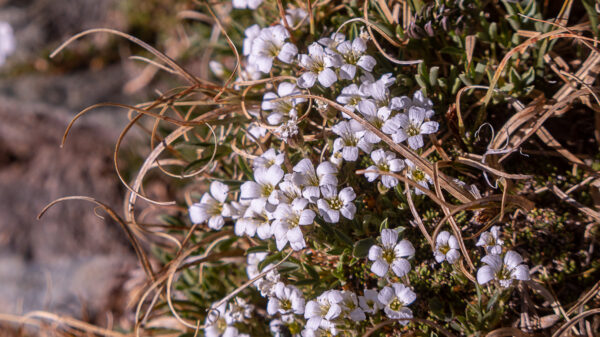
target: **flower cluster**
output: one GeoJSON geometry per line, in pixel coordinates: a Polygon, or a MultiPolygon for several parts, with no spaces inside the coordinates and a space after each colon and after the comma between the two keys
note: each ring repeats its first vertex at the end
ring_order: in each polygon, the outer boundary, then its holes
{"type": "MultiPolygon", "coordinates": [[[[383,225],[377,243],[371,238],[366,239],[370,246],[355,261],[365,257],[370,263],[370,277],[378,278],[377,289],[355,289],[341,281],[344,290],[337,287],[311,289],[276,267],[266,251],[279,255],[270,257],[274,260],[286,249],[316,280],[330,263],[320,249],[329,246],[322,238],[324,232],[336,231],[343,237],[342,229],[363,227],[362,233],[373,233],[363,216],[367,202],[358,188],[368,186],[381,195],[408,193],[431,195],[428,190],[434,182],[419,156],[426,160],[424,146],[440,127],[435,117],[432,101],[420,90],[399,93],[395,75],[378,63],[370,45],[370,36],[364,33],[347,35],[337,32],[306,43],[301,37],[306,37],[299,28],[308,23],[309,13],[301,8],[287,8],[285,15],[265,28],[255,24],[245,29],[242,49],[243,59],[238,86],[251,85],[259,89],[243,104],[245,116],[252,118],[246,129],[245,146],[255,149],[250,170],[245,163],[243,169],[246,180],[229,183],[214,180],[198,202],[190,205],[189,214],[193,224],[207,224],[208,229],[219,230],[231,225],[236,236],[245,237],[244,244],[256,245],[257,239],[264,242],[247,254],[246,273],[267,306],[260,313],[270,319],[270,329],[274,336],[331,336],[368,321],[368,316],[376,316],[375,321],[380,321],[382,315],[405,325],[414,317],[409,306],[418,298],[409,282],[415,247],[402,233],[401,227],[391,229],[383,225]],[[318,272],[304,264],[313,259],[324,262],[318,272]],[[398,146],[412,152],[414,162],[398,154],[398,146]],[[348,177],[359,168],[365,179],[348,177]],[[413,185],[409,190],[397,185],[400,181],[413,185]]],[[[481,260],[486,264],[478,270],[477,279],[481,285],[495,279],[505,288],[514,280],[528,279],[528,270],[517,253],[509,251],[501,258],[503,244],[498,227],[492,227],[490,232],[483,233],[476,245],[484,247],[488,255],[481,260]]],[[[240,310],[241,304],[236,307],[221,305],[208,315],[206,335],[218,328],[218,334],[230,336],[242,335],[236,328],[251,316],[251,309],[240,310]]],[[[462,243],[449,231],[441,231],[435,238],[432,260],[454,264],[461,258],[462,243]]],[[[262,1],[240,0],[234,2],[234,8],[255,10],[262,1]]]]}
{"type": "Polygon", "coordinates": [[[345,187],[338,191],[337,167],[329,161],[322,162],[315,168],[311,160],[306,158],[299,161],[290,172],[285,172],[282,166],[284,160],[283,155],[270,148],[253,162],[254,180],[244,182],[241,186],[238,200],[227,203],[228,186],[218,181],[213,181],[210,186],[210,191],[205,193],[198,203],[193,204],[189,210],[191,221],[197,224],[208,222],[208,227],[215,230],[220,230],[227,219],[231,219],[235,222],[234,229],[236,235],[254,237],[264,240],[275,238],[278,250],[283,250],[288,243],[293,250],[300,250],[306,247],[302,227],[313,225],[317,211],[326,222],[337,223],[342,217],[351,220],[355,217],[356,207],[353,202],[356,197],[352,187],[345,187]]]}
{"type": "Polygon", "coordinates": [[[529,280],[529,268],[523,263],[523,259],[520,254],[512,250],[507,251],[502,258],[502,249],[503,241],[500,237],[500,228],[494,225],[489,232],[482,233],[477,243],[477,246],[483,246],[488,254],[481,259],[485,265],[480,268],[477,273],[477,282],[482,285],[494,280],[498,282],[502,288],[506,288],[510,286],[514,280],[520,280],[525,281],[529,280]]]}

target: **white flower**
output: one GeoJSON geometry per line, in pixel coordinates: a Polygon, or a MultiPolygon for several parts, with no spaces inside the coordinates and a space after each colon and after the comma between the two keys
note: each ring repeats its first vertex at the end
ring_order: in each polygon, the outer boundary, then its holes
{"type": "Polygon", "coordinates": [[[328,161],[325,161],[319,164],[316,171],[310,159],[304,158],[294,166],[293,170],[295,173],[293,177],[294,182],[303,188],[302,195],[311,202],[315,203],[321,195],[320,190],[320,186],[331,185],[337,185],[338,181],[336,175],[338,171],[337,167],[328,161]]]}
{"type": "Polygon", "coordinates": [[[253,10],[257,9],[259,5],[264,1],[262,0],[233,0],[232,3],[233,7],[239,9],[245,9],[247,8],[253,10]]]}
{"type": "Polygon", "coordinates": [[[393,142],[400,143],[406,141],[410,147],[416,150],[424,146],[423,134],[431,134],[437,132],[439,128],[439,124],[434,121],[424,121],[426,114],[426,110],[419,107],[411,107],[409,110],[408,115],[401,113],[396,115],[385,122],[383,131],[392,135],[393,142]]]}
{"type": "Polygon", "coordinates": [[[336,290],[328,290],[323,293],[314,300],[309,301],[306,305],[304,316],[307,319],[306,328],[312,330],[316,330],[326,321],[330,322],[340,316],[342,312],[342,308],[340,304],[343,299],[341,292],[336,290]]]}
{"type": "Polygon", "coordinates": [[[270,315],[274,315],[278,313],[284,315],[292,313],[298,315],[304,314],[305,302],[303,295],[299,289],[292,285],[286,285],[279,281],[274,288],[273,294],[269,298],[267,306],[267,313],[270,315]]]}
{"type": "Polygon", "coordinates": [[[263,240],[269,239],[272,236],[271,221],[274,218],[272,213],[267,211],[267,200],[264,198],[258,198],[251,201],[250,205],[242,218],[238,219],[234,227],[235,234],[239,236],[247,235],[252,238],[256,234],[258,234],[259,238],[263,240]]]}
{"type": "Polygon", "coordinates": [[[243,217],[251,202],[247,200],[242,200],[239,202],[235,201],[231,201],[231,202],[223,205],[223,210],[222,215],[227,217],[231,217],[232,219],[236,220],[243,217]]]}
{"type": "MultiPolygon", "coordinates": [[[[258,69],[257,65],[253,64],[248,61],[248,62],[245,67],[242,68],[238,80],[247,81],[254,81],[260,79],[262,76],[261,72],[258,69]]],[[[241,86],[234,84],[234,88],[239,91],[240,87],[241,86]]],[[[248,112],[251,114],[250,109],[248,112]]]]}
{"type": "Polygon", "coordinates": [[[261,29],[259,25],[255,24],[245,29],[244,34],[245,32],[245,37],[243,41],[243,55],[247,56],[251,54],[253,42],[260,34],[261,29]]]}
{"type": "Polygon", "coordinates": [[[355,293],[351,291],[342,291],[342,296],[343,298],[341,304],[343,311],[344,315],[351,320],[356,322],[365,320],[366,316],[364,312],[358,303],[358,299],[355,293]]]}
{"type": "Polygon", "coordinates": [[[334,142],[334,152],[341,151],[345,161],[356,161],[358,157],[359,148],[367,153],[371,153],[371,144],[364,140],[365,131],[360,124],[355,120],[351,120],[347,121],[342,121],[332,127],[332,131],[339,136],[334,142]]]}
{"type": "Polygon", "coordinates": [[[258,157],[254,158],[252,165],[254,170],[261,168],[268,169],[272,166],[275,165],[279,167],[283,164],[284,160],[284,153],[279,152],[272,148],[270,148],[258,157]]]}
{"type": "MultiPolygon", "coordinates": [[[[290,29],[294,30],[300,27],[308,24],[307,18],[309,14],[308,12],[301,8],[291,8],[286,10],[286,20],[290,28],[290,29]]],[[[283,20],[281,20],[281,24],[283,25],[283,20]]]]}
{"type": "Polygon", "coordinates": [[[247,133],[248,133],[250,137],[249,138],[254,142],[255,142],[266,135],[268,130],[267,129],[262,127],[255,123],[250,123],[247,128],[247,133]]]}
{"type": "Polygon", "coordinates": [[[312,224],[316,215],[315,212],[309,209],[305,209],[308,204],[306,199],[300,198],[293,201],[291,205],[285,204],[279,204],[274,214],[276,219],[273,224],[273,230],[276,240],[277,248],[281,251],[285,246],[289,242],[293,250],[300,250],[306,247],[306,244],[300,226],[304,226],[312,224]]]}
{"type": "Polygon", "coordinates": [[[489,232],[485,232],[481,234],[476,246],[483,246],[488,254],[496,255],[500,255],[502,253],[502,249],[503,241],[500,237],[500,227],[494,225],[489,232]]]}
{"type": "Polygon", "coordinates": [[[304,337],[327,337],[336,336],[338,332],[334,323],[330,321],[322,319],[317,329],[310,329],[307,327],[302,331],[301,336],[304,337]]]}
{"type": "Polygon", "coordinates": [[[379,107],[388,106],[390,103],[389,91],[388,87],[392,85],[395,81],[391,73],[381,75],[383,76],[378,80],[373,82],[367,81],[362,81],[366,85],[365,92],[371,96],[375,101],[376,105],[379,107]]]}
{"type": "Polygon", "coordinates": [[[219,336],[235,337],[239,335],[239,331],[232,324],[234,323],[231,318],[227,315],[226,311],[227,303],[222,303],[219,307],[208,309],[210,310],[206,318],[204,332],[205,336],[210,337],[221,337],[219,336]]]}
{"type": "Polygon", "coordinates": [[[302,190],[301,186],[297,184],[297,176],[295,179],[295,174],[285,174],[283,180],[279,185],[279,190],[276,191],[277,205],[282,203],[287,204],[291,204],[295,199],[302,198],[302,190]]]}
{"type": "Polygon", "coordinates": [[[223,227],[224,223],[223,215],[224,205],[229,190],[228,186],[218,181],[213,181],[210,186],[210,193],[204,193],[199,203],[195,203],[190,207],[189,212],[192,223],[199,224],[208,221],[208,227],[215,230],[219,230],[223,227]]]}
{"type": "Polygon", "coordinates": [[[292,62],[298,51],[296,46],[289,42],[284,42],[289,36],[288,31],[281,25],[277,25],[271,27],[263,28],[258,36],[253,40],[251,53],[249,57],[249,62],[255,64],[262,73],[269,73],[272,67],[273,60],[277,57],[281,61],[288,64],[292,62]]]}
{"type": "Polygon", "coordinates": [[[339,150],[337,151],[333,151],[329,159],[329,163],[330,162],[336,167],[339,169],[343,163],[343,155],[341,151],[339,150]]]}
{"type": "MultiPolygon", "coordinates": [[[[405,159],[405,162],[408,168],[406,174],[408,178],[427,189],[429,189],[429,184],[433,184],[433,181],[430,176],[417,167],[411,160],[405,159]]],[[[415,188],[415,195],[421,195],[425,193],[417,188],[415,188]]]]}
{"type": "Polygon", "coordinates": [[[335,73],[330,67],[334,67],[339,66],[340,60],[336,59],[334,56],[326,54],[322,46],[317,43],[313,43],[308,48],[309,55],[303,54],[299,54],[299,62],[301,66],[307,70],[307,71],[300,76],[297,81],[299,87],[304,88],[311,88],[315,83],[317,79],[322,86],[327,88],[337,81],[337,77],[335,73]]]}
{"type": "Polygon", "coordinates": [[[241,190],[240,199],[243,200],[251,200],[259,198],[267,198],[270,203],[276,205],[277,201],[275,191],[278,183],[280,182],[284,175],[284,171],[279,166],[273,165],[267,169],[263,168],[259,168],[254,171],[254,177],[255,181],[248,181],[241,185],[240,190],[241,190]]]}
{"type": "Polygon", "coordinates": [[[460,258],[459,245],[458,241],[455,236],[446,231],[441,231],[438,235],[436,239],[436,244],[434,254],[436,261],[440,263],[446,260],[451,264],[453,264],[460,258]]]}
{"type": "MultiPolygon", "coordinates": [[[[409,319],[413,317],[412,310],[406,307],[406,306],[411,304],[416,298],[416,294],[409,288],[402,284],[396,283],[392,283],[391,286],[386,286],[379,292],[378,299],[385,306],[384,310],[387,316],[392,319],[409,319]]],[[[400,323],[404,325],[408,324],[409,320],[401,320],[400,323]]]]}
{"type": "Polygon", "coordinates": [[[357,66],[368,72],[371,72],[376,64],[376,60],[371,56],[365,53],[367,48],[366,43],[362,38],[355,38],[352,42],[348,41],[341,42],[335,49],[330,48],[341,55],[343,62],[340,68],[340,79],[353,80],[356,73],[356,68],[357,66]]]}
{"type": "Polygon", "coordinates": [[[358,297],[360,307],[362,308],[365,313],[376,314],[379,310],[383,308],[383,306],[378,298],[378,291],[371,289],[364,289],[364,295],[358,297]]]}
{"type": "MultiPolygon", "coordinates": [[[[404,161],[396,158],[396,155],[392,152],[381,149],[371,151],[371,158],[375,165],[369,166],[366,171],[396,172],[401,171],[405,166],[404,161]]],[[[381,179],[382,183],[387,189],[392,188],[398,184],[398,179],[390,175],[381,174],[381,179]]],[[[369,182],[372,182],[380,176],[380,173],[376,172],[366,172],[365,176],[369,182]]]]}
{"type": "Polygon", "coordinates": [[[5,63],[6,57],[13,53],[15,51],[16,45],[13,31],[12,26],[8,23],[0,21],[0,66],[5,63]]]}
{"type": "Polygon", "coordinates": [[[345,35],[341,33],[334,33],[336,32],[332,33],[331,37],[324,37],[319,39],[318,42],[320,44],[331,49],[335,49],[336,46],[341,43],[345,41],[345,35]]]}
{"type": "MultiPolygon", "coordinates": [[[[362,100],[358,105],[358,110],[365,118],[368,122],[380,130],[384,126],[390,115],[391,111],[388,107],[384,106],[378,108],[372,100],[362,100]]],[[[367,142],[374,144],[379,143],[381,140],[376,134],[366,129],[364,137],[367,142]]]]}
{"type": "Polygon", "coordinates": [[[324,220],[331,223],[335,223],[339,222],[340,212],[346,219],[353,220],[356,211],[356,207],[353,202],[356,197],[356,195],[351,187],[347,187],[341,190],[338,195],[336,186],[332,185],[325,185],[321,187],[322,198],[317,201],[317,205],[320,213],[324,220]]]}
{"type": "Polygon", "coordinates": [[[298,115],[296,108],[300,103],[306,102],[306,98],[291,98],[274,101],[272,100],[289,96],[299,95],[302,92],[295,86],[297,85],[287,82],[283,82],[278,85],[277,93],[271,92],[267,92],[263,97],[263,101],[261,105],[262,110],[271,112],[266,118],[269,124],[274,125],[278,125],[298,115]]]}
{"type": "Polygon", "coordinates": [[[251,317],[254,310],[254,305],[248,303],[245,299],[239,297],[235,297],[234,301],[230,302],[228,310],[226,314],[229,318],[230,317],[232,322],[241,322],[246,319],[251,317]]]}
{"type": "Polygon", "coordinates": [[[433,117],[434,113],[433,106],[433,102],[425,96],[421,90],[417,90],[413,95],[413,97],[411,101],[410,102],[410,106],[405,107],[407,109],[411,106],[419,107],[425,110],[425,115],[427,119],[433,117]]]}
{"type": "Polygon", "coordinates": [[[298,134],[299,133],[298,122],[298,118],[295,116],[291,116],[287,121],[279,126],[274,132],[275,135],[282,140],[287,143],[288,139],[298,134]]]}
{"type": "Polygon", "coordinates": [[[371,271],[380,277],[384,277],[387,275],[390,268],[396,276],[401,277],[405,275],[409,272],[411,267],[409,261],[406,259],[413,256],[415,252],[414,248],[408,240],[404,239],[398,242],[398,232],[393,229],[383,229],[381,233],[381,246],[377,245],[371,246],[368,256],[369,260],[374,261],[373,265],[371,267],[371,271]]]}
{"type": "MultiPolygon", "coordinates": [[[[369,95],[364,92],[364,85],[358,86],[355,84],[351,84],[343,88],[341,93],[336,99],[337,103],[344,104],[344,108],[345,108],[351,111],[355,111],[361,101],[368,98],[369,95]]],[[[343,113],[344,118],[351,118],[347,114],[343,113]]]]}
{"type": "Polygon", "coordinates": [[[477,280],[479,284],[485,284],[492,280],[497,280],[501,286],[505,288],[510,286],[514,280],[529,280],[529,268],[524,264],[521,255],[516,252],[511,250],[506,253],[503,260],[500,255],[487,255],[481,259],[486,265],[482,266],[477,273],[477,280]]]}
{"type": "MultiPolygon", "coordinates": [[[[263,268],[270,271],[254,283],[257,289],[261,291],[262,296],[269,296],[274,289],[275,284],[279,282],[280,276],[276,269],[270,269],[274,265],[271,264],[263,268]]],[[[267,257],[268,253],[264,252],[258,252],[256,253],[249,253],[247,257],[247,264],[246,271],[249,279],[252,279],[259,275],[261,271],[258,268],[258,264],[262,261],[267,257]]]]}

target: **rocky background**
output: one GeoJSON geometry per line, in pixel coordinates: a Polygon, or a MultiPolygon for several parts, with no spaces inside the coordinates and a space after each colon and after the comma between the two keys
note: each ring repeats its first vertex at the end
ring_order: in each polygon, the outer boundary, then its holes
{"type": "MultiPolygon", "coordinates": [[[[125,57],[131,53],[130,46],[101,34],[80,40],[53,61],[48,58],[49,52],[70,36],[87,28],[108,27],[126,31],[133,29],[122,2],[114,0],[0,0],[0,21],[10,22],[15,32],[17,50],[0,69],[0,314],[24,314],[38,309],[72,316],[102,325],[119,317],[125,310],[124,283],[132,278],[138,265],[135,256],[119,226],[109,219],[101,219],[95,214],[93,205],[82,201],[71,201],[57,205],[40,220],[35,219],[44,206],[59,197],[74,195],[91,196],[121,211],[124,191],[115,173],[112,156],[115,141],[127,120],[122,110],[98,109],[76,123],[64,148],[59,147],[62,135],[71,118],[84,107],[100,102],[118,102],[135,104],[148,95],[142,89],[124,94],[124,85],[140,73],[125,57]]],[[[0,322],[0,335],[10,334],[7,326],[0,322]]],[[[124,154],[136,139],[135,135],[126,142],[124,154]]],[[[122,164],[127,169],[128,162],[126,158],[122,164]]]]}

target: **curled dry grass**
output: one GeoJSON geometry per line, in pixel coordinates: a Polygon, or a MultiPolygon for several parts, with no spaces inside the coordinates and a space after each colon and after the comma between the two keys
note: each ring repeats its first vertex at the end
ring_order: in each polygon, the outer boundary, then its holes
{"type": "MultiPolygon", "coordinates": [[[[251,119],[246,107],[258,105],[246,96],[251,88],[265,84],[273,84],[292,77],[273,77],[262,80],[232,82],[240,67],[240,57],[222,22],[205,3],[210,16],[192,11],[181,12],[181,17],[212,22],[225,38],[236,58],[235,69],[223,86],[200,78],[187,71],[174,60],[135,37],[110,29],[92,29],[76,35],[57,48],[52,57],[81,37],[97,33],[109,33],[128,39],[153,54],[156,60],[140,57],[135,58],[183,79],[189,84],[164,94],[154,101],[131,106],[115,103],[97,104],[81,111],[68,125],[63,138],[63,145],[75,122],[93,109],[104,106],[120,107],[131,119],[118,138],[114,154],[115,171],[127,189],[123,218],[103,203],[89,197],[77,196],[58,199],[42,210],[40,217],[57,203],[70,200],[83,200],[96,204],[122,227],[130,241],[147,276],[147,281],[137,293],[134,332],[128,334],[101,328],[70,318],[39,311],[30,313],[22,317],[0,314],[0,320],[20,324],[44,326],[73,335],[93,335],[117,337],[151,335],[152,331],[143,329],[152,320],[159,301],[167,303],[168,313],[195,335],[204,326],[200,320],[193,321],[178,314],[179,304],[173,300],[173,283],[180,272],[193,266],[199,268],[198,278],[202,279],[204,265],[214,262],[230,263],[228,258],[244,256],[242,248],[218,253],[211,252],[218,243],[235,235],[230,231],[216,232],[194,243],[191,237],[206,230],[197,224],[174,235],[163,226],[149,226],[136,220],[136,204],[140,198],[154,207],[177,207],[175,201],[156,201],[143,194],[144,179],[154,168],[173,178],[211,179],[210,168],[217,152],[217,128],[228,134],[242,131],[239,125],[228,123],[227,118],[238,117],[251,119]],[[125,180],[118,167],[119,149],[128,132],[145,118],[153,120],[152,129],[146,129],[150,137],[152,149],[130,183],[125,180]],[[194,172],[182,171],[191,163],[178,156],[174,143],[181,138],[188,140],[191,133],[202,140],[195,127],[209,127],[214,146],[210,160],[194,172]],[[172,244],[173,259],[158,270],[153,269],[141,242],[150,242],[160,238],[172,244]],[[159,136],[158,128],[164,123],[175,128],[165,137],[159,136]],[[172,154],[172,159],[158,159],[165,153],[172,154]],[[187,109],[187,114],[181,114],[179,109],[187,109]],[[202,111],[197,117],[191,118],[197,111],[202,111]],[[204,253],[196,255],[201,247],[204,253]],[[182,168],[174,174],[176,166],[182,168]]],[[[475,267],[464,241],[476,237],[509,212],[528,212],[535,207],[533,202],[515,193],[513,182],[530,180],[533,176],[507,172],[501,164],[534,135],[572,166],[583,170],[590,176],[565,191],[552,184],[544,190],[552,193],[558,199],[594,220],[596,227],[600,221],[600,213],[569,196],[571,192],[595,181],[600,174],[560,144],[543,125],[548,119],[567,113],[574,104],[581,102],[599,113],[598,88],[594,86],[600,63],[600,53],[596,47],[598,41],[580,34],[591,29],[589,23],[566,27],[564,17],[551,23],[557,27],[547,34],[520,32],[531,37],[505,54],[488,86],[465,86],[457,93],[455,103],[459,131],[464,133],[467,115],[462,112],[461,97],[483,89],[485,93],[475,105],[480,109],[478,120],[484,121],[485,110],[497,90],[496,85],[511,57],[545,39],[573,39],[590,49],[589,55],[574,74],[551,67],[565,82],[552,98],[539,97],[527,105],[513,99],[511,105],[517,112],[509,118],[492,138],[484,155],[470,153],[457,157],[450,157],[442,147],[448,133],[431,137],[431,147],[421,155],[404,145],[395,143],[386,135],[358,115],[331,100],[309,93],[296,96],[307,98],[310,104],[302,119],[306,119],[313,103],[320,101],[339,111],[347,114],[378,136],[402,157],[410,160],[434,180],[434,190],[428,190],[401,175],[389,173],[405,184],[406,190],[417,187],[443,212],[443,218],[428,230],[417,211],[411,196],[407,193],[409,207],[423,236],[432,248],[441,227],[448,224],[458,239],[466,265],[459,268],[467,279],[475,283],[475,267]],[[502,188],[502,192],[478,198],[442,170],[450,168],[456,169],[467,166],[484,173],[502,188]],[[459,212],[491,209],[495,215],[476,234],[465,237],[455,218],[459,212]],[[424,157],[435,153],[444,159],[433,163],[424,157]]],[[[582,335],[591,332],[588,318],[600,313],[600,308],[583,311],[584,305],[598,295],[600,282],[583,292],[576,303],[563,304],[537,279],[522,285],[541,295],[556,314],[542,323],[544,329],[553,329],[553,336],[582,335]]],[[[393,47],[402,47],[403,41],[388,35],[369,20],[369,2],[365,0],[363,10],[364,18],[353,19],[340,26],[338,31],[351,22],[363,23],[381,55],[393,63],[407,66],[421,62],[398,60],[388,54],[377,40],[382,37],[393,47]]],[[[263,153],[269,135],[255,143],[245,139],[230,145],[234,152],[245,158],[253,158],[263,153]]],[[[490,332],[487,336],[530,336],[526,328],[504,327],[490,332]]],[[[309,121],[316,129],[315,134],[305,134],[300,141],[308,142],[323,137],[328,131],[324,124],[309,121]]],[[[414,322],[429,326],[446,337],[455,335],[434,321],[414,318],[414,322]]],[[[270,270],[265,270],[257,277],[243,284],[222,299],[219,303],[227,302],[270,270]]],[[[390,21],[400,21],[398,9],[388,7],[386,1],[377,1],[390,21]]],[[[363,336],[369,336],[395,321],[389,320],[374,326],[363,336]]],[[[291,250],[274,268],[296,254],[291,250]]],[[[365,174],[367,170],[357,170],[356,174],[365,174]]],[[[466,50],[473,54],[472,43],[466,50]]],[[[285,26],[289,28],[280,7],[285,26]]],[[[163,307],[158,315],[167,313],[163,307]]],[[[311,30],[315,26],[311,15],[311,30]]],[[[271,129],[263,120],[261,125],[271,129]]]]}

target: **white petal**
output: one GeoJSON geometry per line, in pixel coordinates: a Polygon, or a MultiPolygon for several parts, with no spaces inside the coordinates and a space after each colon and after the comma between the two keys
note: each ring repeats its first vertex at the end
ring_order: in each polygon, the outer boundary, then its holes
{"type": "Polygon", "coordinates": [[[411,267],[410,263],[405,259],[398,259],[394,261],[393,260],[391,267],[394,272],[396,276],[401,277],[405,275],[410,271],[411,267]]]}
{"type": "Polygon", "coordinates": [[[401,159],[394,159],[389,162],[389,170],[392,172],[398,172],[405,168],[404,160],[403,162],[401,159]]]}
{"type": "Polygon", "coordinates": [[[189,210],[190,219],[193,224],[199,224],[205,222],[209,217],[205,210],[200,203],[196,203],[191,206],[189,210]]]}
{"type": "Polygon", "coordinates": [[[487,255],[482,258],[482,262],[483,262],[492,268],[493,271],[496,272],[500,271],[502,267],[502,259],[497,255],[487,255]]]}
{"type": "Polygon", "coordinates": [[[339,171],[338,170],[336,166],[329,162],[323,162],[317,167],[316,172],[319,177],[320,177],[324,175],[330,175],[335,174],[339,171]]]}
{"type": "Polygon", "coordinates": [[[397,256],[406,257],[413,256],[415,252],[415,250],[412,244],[408,240],[404,239],[403,239],[394,247],[394,251],[397,256]]]}
{"type": "Polygon", "coordinates": [[[219,215],[215,215],[210,218],[208,223],[208,227],[215,230],[219,230],[223,227],[224,223],[224,221],[223,217],[219,215]]]}
{"type": "Polygon", "coordinates": [[[358,157],[358,148],[354,146],[347,146],[342,149],[342,155],[345,161],[356,161],[358,157]]]}
{"type": "Polygon", "coordinates": [[[327,222],[334,223],[340,222],[339,221],[340,212],[336,210],[329,209],[323,214],[322,214],[324,218],[327,222]]]}
{"type": "Polygon", "coordinates": [[[504,264],[511,270],[515,268],[523,262],[521,255],[516,252],[511,250],[507,252],[504,258],[504,264]]]}
{"type": "Polygon", "coordinates": [[[272,67],[273,60],[271,57],[267,57],[259,55],[256,55],[255,59],[258,70],[264,73],[269,73],[272,67]]]}
{"type": "Polygon", "coordinates": [[[436,239],[436,246],[447,243],[450,237],[450,233],[446,231],[443,231],[439,233],[436,239]]]}
{"type": "Polygon", "coordinates": [[[422,135],[419,134],[414,136],[408,137],[408,144],[411,148],[416,150],[419,149],[424,146],[424,141],[422,135]]]}
{"type": "Polygon", "coordinates": [[[353,203],[349,203],[349,204],[343,206],[341,210],[340,210],[343,216],[348,219],[351,220],[353,219],[356,212],[356,207],[353,203]]]}
{"type": "Polygon", "coordinates": [[[379,177],[379,173],[376,172],[380,170],[375,166],[370,166],[365,170],[368,171],[373,171],[371,172],[365,172],[364,175],[370,183],[371,182],[372,182],[379,177]]]}
{"type": "Polygon", "coordinates": [[[368,257],[369,260],[374,261],[381,258],[383,250],[382,249],[382,248],[377,245],[373,245],[369,250],[368,257]]]}
{"type": "Polygon", "coordinates": [[[420,132],[423,134],[431,134],[437,132],[439,128],[439,124],[437,122],[433,121],[429,121],[424,123],[423,123],[420,128],[420,132]]]}
{"type": "Polygon", "coordinates": [[[383,175],[381,179],[382,183],[386,188],[390,189],[394,187],[398,184],[398,179],[392,176],[387,175],[383,175]]]}
{"type": "Polygon", "coordinates": [[[391,248],[395,246],[397,242],[398,236],[398,232],[392,229],[383,229],[381,233],[381,241],[384,248],[391,248]]]}
{"type": "Polygon", "coordinates": [[[292,62],[295,56],[297,55],[298,51],[297,47],[293,44],[288,42],[283,45],[277,57],[281,61],[288,64],[292,62]]]}
{"type": "Polygon", "coordinates": [[[371,267],[371,271],[375,274],[380,277],[384,277],[387,273],[389,268],[389,266],[382,258],[375,260],[371,267]]]}
{"type": "Polygon", "coordinates": [[[403,288],[403,289],[398,292],[397,290],[397,294],[398,298],[401,300],[404,305],[409,305],[415,301],[416,299],[416,295],[410,288],[406,287],[403,288]]]}
{"type": "Polygon", "coordinates": [[[320,191],[319,187],[315,186],[307,186],[303,189],[302,196],[307,199],[311,202],[315,203],[316,201],[320,196],[320,191]]]}
{"type": "Polygon", "coordinates": [[[264,240],[269,239],[272,235],[271,231],[271,227],[268,222],[264,222],[266,223],[261,223],[257,228],[256,230],[258,235],[260,239],[264,240]]]}
{"type": "Polygon", "coordinates": [[[325,186],[321,186],[321,192],[324,198],[329,199],[331,199],[337,196],[337,189],[335,186],[331,185],[323,185],[325,186]]]}
{"type": "Polygon", "coordinates": [[[337,77],[334,71],[328,68],[326,68],[318,74],[318,79],[320,84],[325,87],[327,88],[337,81],[337,77]]]}
{"type": "Polygon", "coordinates": [[[299,221],[299,225],[308,225],[312,224],[316,215],[314,211],[307,209],[301,212],[299,221]]]}
{"type": "Polygon", "coordinates": [[[452,249],[446,254],[446,258],[447,260],[450,264],[454,264],[460,257],[460,252],[456,249],[452,249]]]}
{"type": "Polygon", "coordinates": [[[384,305],[386,305],[390,303],[396,297],[394,291],[391,287],[387,286],[386,286],[379,292],[378,297],[379,301],[384,305]]]}
{"type": "Polygon", "coordinates": [[[299,226],[296,226],[288,231],[287,233],[287,237],[290,242],[295,242],[303,240],[303,234],[299,226]]]}
{"type": "Polygon", "coordinates": [[[451,249],[460,249],[460,246],[458,241],[454,235],[451,235],[448,240],[448,244],[451,249]]]}
{"type": "Polygon", "coordinates": [[[370,72],[376,64],[376,61],[372,56],[368,55],[364,55],[360,57],[361,58],[357,61],[357,65],[361,67],[363,69],[370,72]]]}
{"type": "Polygon", "coordinates": [[[518,280],[528,280],[530,279],[529,274],[529,268],[525,265],[524,264],[517,266],[511,273],[511,277],[512,277],[518,280]]]}
{"type": "Polygon", "coordinates": [[[352,187],[347,187],[343,189],[342,189],[339,194],[339,198],[344,202],[344,204],[348,203],[352,201],[356,198],[356,195],[352,187]]]}
{"type": "Polygon", "coordinates": [[[316,74],[312,72],[305,72],[298,78],[297,83],[299,87],[304,88],[310,88],[314,85],[317,78],[316,74]]]}
{"type": "Polygon", "coordinates": [[[409,110],[409,118],[411,123],[415,125],[420,125],[423,121],[426,115],[426,113],[425,109],[418,107],[412,106],[409,110]]]}
{"type": "Polygon", "coordinates": [[[478,270],[477,275],[477,279],[478,283],[482,285],[487,283],[491,280],[494,279],[494,271],[490,266],[486,265],[484,265],[478,270]]]}
{"type": "Polygon", "coordinates": [[[354,65],[349,64],[345,64],[341,66],[340,71],[340,79],[347,80],[353,80],[356,73],[356,66],[354,65]]]}
{"type": "Polygon", "coordinates": [[[222,203],[226,200],[229,189],[228,186],[218,181],[213,181],[210,186],[210,191],[212,196],[217,200],[222,203]]]}
{"type": "Polygon", "coordinates": [[[268,92],[264,94],[263,99],[261,106],[262,110],[272,110],[276,108],[276,107],[275,103],[271,102],[273,100],[278,98],[277,94],[273,92],[268,92]]]}

